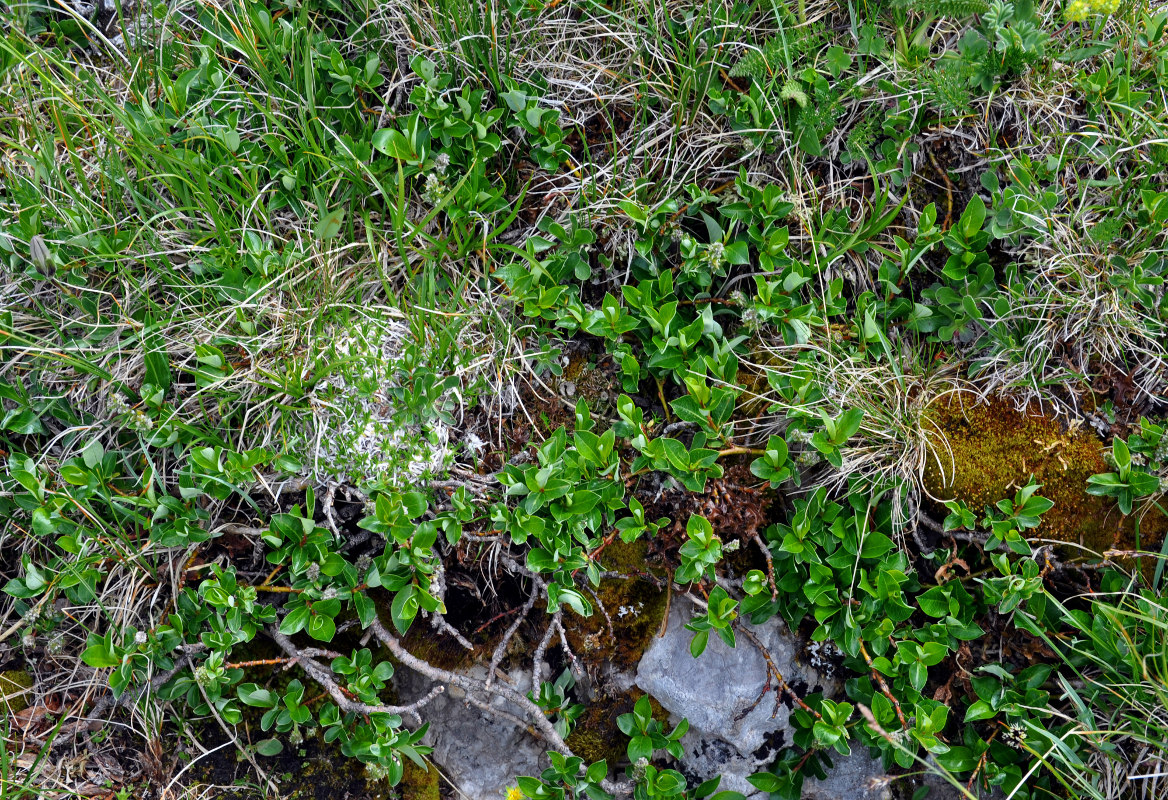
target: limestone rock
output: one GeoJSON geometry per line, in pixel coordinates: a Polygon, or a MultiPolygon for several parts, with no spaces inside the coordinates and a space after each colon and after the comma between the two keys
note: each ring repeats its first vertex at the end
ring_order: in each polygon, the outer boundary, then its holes
{"type": "MultiPolygon", "coordinates": [[[[738,791],[752,798],[766,798],[746,781],[748,776],[765,768],[781,748],[789,744],[789,704],[784,697],[777,707],[773,687],[763,695],[768,682],[766,661],[759,649],[741,635],[735,648],[727,647],[718,637],[711,637],[706,651],[695,660],[688,650],[693,633],[684,628],[692,612],[685,602],[674,604],[665,635],[654,640],[639,664],[636,685],[655,698],[678,719],[687,717],[691,728],[682,741],[687,753],[680,770],[699,780],[722,774],[720,789],[738,791]]],[[[796,660],[796,640],[778,618],[752,629],[787,682],[805,693],[820,691],[830,694],[839,693],[837,681],[796,660]]],[[[880,764],[859,751],[841,760],[826,782],[808,781],[803,797],[824,800],[887,800],[887,789],[869,789],[870,779],[883,773],[880,764]]]]}
{"type": "MultiPolygon", "coordinates": [[[[434,748],[431,759],[459,790],[459,796],[474,800],[502,800],[508,787],[514,785],[515,777],[523,775],[537,776],[548,766],[543,743],[509,721],[487,713],[467,703],[462,693],[451,691],[438,696],[425,707],[424,719],[431,724],[423,741],[434,748]]],[[[403,668],[396,675],[396,685],[403,702],[410,702],[427,693],[431,687],[430,682],[403,668]]],[[[512,677],[513,687],[522,694],[529,690],[529,678],[518,671],[512,677]]],[[[515,716],[524,716],[519,709],[497,698],[495,703],[515,716]]],[[[475,678],[485,679],[486,667],[476,666],[467,671],[475,678]]]]}

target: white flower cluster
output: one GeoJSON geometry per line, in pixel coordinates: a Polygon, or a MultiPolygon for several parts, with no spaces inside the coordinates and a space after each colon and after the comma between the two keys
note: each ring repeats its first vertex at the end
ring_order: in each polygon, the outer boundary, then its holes
{"type": "Polygon", "coordinates": [[[148,432],[154,428],[154,421],[140,409],[132,408],[120,392],[115,391],[111,395],[106,407],[113,417],[121,417],[128,428],[142,433],[148,432]]]}
{"type": "Polygon", "coordinates": [[[437,206],[448,192],[448,188],[445,182],[446,172],[450,163],[450,157],[445,153],[439,153],[436,157],[434,163],[434,171],[427,174],[425,178],[425,186],[422,193],[422,200],[431,207],[437,206]]]}

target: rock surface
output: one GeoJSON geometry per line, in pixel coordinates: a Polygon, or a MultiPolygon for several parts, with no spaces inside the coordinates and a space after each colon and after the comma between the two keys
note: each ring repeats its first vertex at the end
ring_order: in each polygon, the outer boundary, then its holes
{"type": "MultiPolygon", "coordinates": [[[[777,705],[773,685],[768,689],[767,661],[757,647],[741,635],[733,649],[714,636],[703,654],[695,660],[688,649],[693,634],[684,627],[692,612],[683,602],[673,606],[665,636],[655,639],[637,667],[637,685],[660,702],[675,718],[687,717],[691,728],[683,740],[686,751],[681,770],[700,780],[722,774],[721,789],[741,792],[749,797],[766,798],[749,784],[746,777],[766,767],[781,748],[789,744],[789,703],[785,698],[777,705]]],[[[751,628],[786,681],[804,693],[839,691],[838,685],[829,676],[796,661],[796,642],[781,619],[751,628]]],[[[877,800],[888,797],[887,790],[869,790],[870,779],[883,773],[879,763],[856,751],[849,758],[840,760],[825,782],[808,781],[803,796],[817,800],[877,800]]]]}
{"type": "MultiPolygon", "coordinates": [[[[688,651],[692,633],[683,627],[692,614],[686,602],[673,603],[665,635],[654,638],[636,668],[635,684],[669,711],[673,723],[687,717],[691,728],[682,741],[687,755],[678,768],[694,781],[722,775],[720,789],[737,791],[754,800],[765,800],[767,794],[756,791],[746,777],[765,768],[781,748],[789,744],[790,701],[777,702],[774,687],[769,684],[765,657],[751,641],[740,635],[735,649],[713,636],[705,652],[695,660],[688,651]]],[[[423,742],[434,747],[432,758],[457,788],[460,796],[475,800],[501,800],[518,775],[536,775],[547,766],[543,744],[518,726],[468,705],[460,692],[451,691],[436,698],[425,710],[430,728],[423,742]]],[[[858,749],[846,758],[837,758],[825,781],[807,780],[803,800],[889,800],[891,793],[879,778],[884,774],[880,764],[858,749]]],[[[780,619],[751,628],[784,678],[802,694],[820,691],[838,695],[841,686],[827,673],[796,661],[797,642],[780,619]]],[[[397,688],[402,701],[411,701],[430,690],[428,682],[404,669],[397,674],[397,688]]],[[[515,689],[527,693],[530,676],[517,670],[510,678],[515,689]]],[[[521,718],[523,712],[498,699],[503,709],[521,718]]],[[[472,667],[469,674],[485,678],[485,667],[472,667]]]]}
{"type": "MultiPolygon", "coordinates": [[[[808,779],[804,785],[802,800],[889,800],[892,796],[890,785],[880,780],[884,773],[881,763],[853,744],[852,753],[846,757],[832,757],[833,765],[824,780],[808,779]]],[[[938,796],[931,794],[929,800],[938,800],[938,796]]]]}
{"type": "MultiPolygon", "coordinates": [[[[431,759],[459,790],[459,796],[475,800],[503,800],[508,787],[514,785],[516,776],[526,775],[537,776],[547,765],[543,744],[518,726],[467,703],[462,692],[451,690],[434,699],[426,708],[424,717],[431,725],[423,741],[434,748],[431,759]]],[[[403,668],[397,675],[396,685],[403,701],[409,702],[427,693],[431,687],[430,682],[403,668]]],[[[512,677],[512,686],[524,694],[529,690],[529,679],[517,671],[512,677]]],[[[521,710],[497,698],[495,704],[514,715],[522,717],[521,710]]],[[[482,679],[486,676],[485,667],[477,666],[467,672],[474,677],[482,679]]]]}

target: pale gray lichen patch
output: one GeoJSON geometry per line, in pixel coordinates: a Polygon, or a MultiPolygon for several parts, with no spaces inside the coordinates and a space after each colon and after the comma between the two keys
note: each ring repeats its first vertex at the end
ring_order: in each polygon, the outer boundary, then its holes
{"type": "Polygon", "coordinates": [[[329,375],[316,388],[312,404],[312,413],[302,445],[305,465],[317,479],[347,480],[360,485],[414,486],[426,478],[447,471],[454,459],[450,427],[438,419],[427,420],[424,425],[403,412],[393,400],[390,390],[396,378],[402,347],[410,333],[408,325],[395,316],[367,316],[354,325],[334,326],[328,333],[329,375]]]}

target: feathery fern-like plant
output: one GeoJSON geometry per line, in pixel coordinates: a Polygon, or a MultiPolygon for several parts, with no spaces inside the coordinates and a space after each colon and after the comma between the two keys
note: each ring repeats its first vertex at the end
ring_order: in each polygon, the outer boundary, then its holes
{"type": "Polygon", "coordinates": [[[960,18],[985,13],[989,8],[988,0],[894,0],[893,7],[900,9],[915,11],[937,16],[960,18]]]}
{"type": "Polygon", "coordinates": [[[749,52],[740,58],[731,69],[729,73],[730,77],[748,77],[756,81],[763,81],[774,76],[778,70],[782,68],[785,62],[784,52],[785,42],[780,38],[776,37],[769,40],[760,48],[749,52]]]}
{"type": "Polygon", "coordinates": [[[762,82],[774,77],[787,67],[798,62],[805,55],[818,52],[828,40],[826,28],[820,21],[771,38],[760,47],[745,54],[734,64],[729,73],[730,77],[748,77],[757,82],[762,82]]]}

